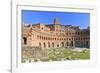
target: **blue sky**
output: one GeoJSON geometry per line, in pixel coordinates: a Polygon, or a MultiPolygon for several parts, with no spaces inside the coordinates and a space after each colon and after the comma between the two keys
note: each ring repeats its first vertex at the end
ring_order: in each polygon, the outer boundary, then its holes
{"type": "Polygon", "coordinates": [[[43,23],[46,24],[53,24],[54,18],[58,18],[60,24],[65,25],[69,25],[78,26],[82,29],[87,28],[90,24],[90,14],[88,13],[82,13],[76,12],[78,13],[74,12],[57,12],[45,11],[41,11],[27,10],[22,10],[22,23],[27,24],[43,23]]]}

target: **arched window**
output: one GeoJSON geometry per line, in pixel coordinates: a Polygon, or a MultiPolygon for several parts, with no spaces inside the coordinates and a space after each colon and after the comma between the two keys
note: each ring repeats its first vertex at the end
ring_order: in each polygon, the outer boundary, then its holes
{"type": "Polygon", "coordinates": [[[75,32],[75,35],[77,35],[77,32],[75,32]]]}
{"type": "Polygon", "coordinates": [[[80,34],[78,31],[78,36],[80,34]]]}
{"type": "Polygon", "coordinates": [[[42,39],[43,41],[43,37],[42,35],[42,39]]]}
{"type": "Polygon", "coordinates": [[[45,36],[44,39],[45,41],[45,36]]]}
{"type": "Polygon", "coordinates": [[[41,29],[43,30],[43,26],[41,29]]]}
{"type": "Polygon", "coordinates": [[[47,41],[47,36],[46,39],[47,41]]]}
{"type": "Polygon", "coordinates": [[[68,35],[68,33],[65,34],[68,35]]]}
{"type": "Polygon", "coordinates": [[[41,37],[40,35],[40,39],[41,41],[41,37]]]}

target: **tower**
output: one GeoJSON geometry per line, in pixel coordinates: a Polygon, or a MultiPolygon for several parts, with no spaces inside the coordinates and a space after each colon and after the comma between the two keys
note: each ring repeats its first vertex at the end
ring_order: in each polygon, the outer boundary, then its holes
{"type": "Polygon", "coordinates": [[[59,24],[59,20],[56,18],[55,17],[54,22],[55,26],[57,24],[59,24]]]}

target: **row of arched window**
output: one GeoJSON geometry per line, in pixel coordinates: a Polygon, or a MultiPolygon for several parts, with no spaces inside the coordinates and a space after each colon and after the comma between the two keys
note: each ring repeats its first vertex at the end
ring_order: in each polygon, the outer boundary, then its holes
{"type": "Polygon", "coordinates": [[[66,35],[84,35],[88,33],[89,34],[88,32],[66,32],[66,35]]]}
{"type": "Polygon", "coordinates": [[[74,37],[70,38],[72,37],[68,38],[54,38],[42,36],[37,36],[37,39],[44,40],[65,40],[63,41],[68,40],[89,40],[89,38],[87,37],[74,37]]]}

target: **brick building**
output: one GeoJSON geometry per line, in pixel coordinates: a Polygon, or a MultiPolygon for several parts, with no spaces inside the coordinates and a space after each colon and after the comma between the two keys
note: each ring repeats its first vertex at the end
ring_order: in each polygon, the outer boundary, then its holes
{"type": "Polygon", "coordinates": [[[22,47],[38,47],[43,49],[47,48],[45,49],[52,48],[57,48],[66,47],[64,48],[71,47],[81,47],[82,49],[82,47],[86,48],[84,47],[89,48],[90,46],[90,31],[89,27],[85,29],[80,29],[79,26],[65,25],[59,24],[59,22],[57,18],[54,19],[54,24],[40,24],[42,23],[34,24],[23,24],[22,27],[22,47]]]}

